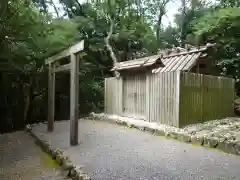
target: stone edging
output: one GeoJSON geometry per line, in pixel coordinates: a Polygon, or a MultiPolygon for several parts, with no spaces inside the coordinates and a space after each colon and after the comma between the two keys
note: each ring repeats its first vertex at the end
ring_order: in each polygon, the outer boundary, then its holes
{"type": "Polygon", "coordinates": [[[86,119],[98,120],[102,120],[107,121],[111,123],[116,123],[120,125],[126,126],[130,128],[135,128],[141,131],[149,132],[150,133],[157,136],[163,136],[182,141],[182,142],[191,143],[189,144],[199,145],[204,147],[215,148],[229,154],[239,155],[240,157],[240,141],[234,140],[228,140],[223,138],[213,137],[208,135],[200,136],[195,135],[187,132],[182,129],[163,125],[155,126],[151,126],[152,123],[144,122],[143,124],[139,124],[137,120],[132,120],[130,121],[126,120],[122,117],[116,117],[110,116],[103,114],[99,114],[91,113],[89,117],[86,119]]]}
{"type": "Polygon", "coordinates": [[[63,151],[59,150],[61,149],[56,149],[51,146],[47,141],[44,141],[39,138],[32,132],[32,128],[31,125],[27,125],[26,127],[26,131],[30,133],[31,136],[35,139],[37,144],[40,145],[41,149],[45,152],[49,154],[53,159],[57,159],[56,160],[61,167],[62,167],[64,171],[68,171],[68,176],[72,178],[74,180],[91,180],[91,178],[84,172],[79,168],[75,166],[74,165],[69,159],[69,158],[63,155],[63,151]]]}

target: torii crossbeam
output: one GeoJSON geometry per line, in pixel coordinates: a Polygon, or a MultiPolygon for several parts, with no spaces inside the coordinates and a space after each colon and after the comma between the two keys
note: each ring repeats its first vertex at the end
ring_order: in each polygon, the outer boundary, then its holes
{"type": "Polygon", "coordinates": [[[79,71],[79,55],[80,51],[83,51],[84,47],[84,42],[83,40],[78,43],[59,53],[45,60],[45,64],[49,66],[48,88],[48,124],[47,126],[48,132],[52,132],[54,129],[54,125],[55,103],[55,73],[57,72],[70,71],[70,126],[70,145],[77,145],[78,143],[78,126],[79,104],[79,77],[78,79],[79,71]],[[70,56],[70,62],[69,64],[61,65],[57,67],[56,65],[58,64],[60,60],[69,56],[70,56]]]}

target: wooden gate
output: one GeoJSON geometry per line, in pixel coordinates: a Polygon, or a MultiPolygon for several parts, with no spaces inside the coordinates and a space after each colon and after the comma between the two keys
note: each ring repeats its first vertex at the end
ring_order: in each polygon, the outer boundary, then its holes
{"type": "Polygon", "coordinates": [[[123,115],[128,117],[132,117],[140,119],[146,119],[146,111],[145,113],[146,107],[146,77],[145,75],[139,76],[128,76],[123,79],[123,115]]]}

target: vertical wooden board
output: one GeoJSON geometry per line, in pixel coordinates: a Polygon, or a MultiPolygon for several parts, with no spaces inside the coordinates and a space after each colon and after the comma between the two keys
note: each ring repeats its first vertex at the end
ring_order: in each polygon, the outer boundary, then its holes
{"type": "Polygon", "coordinates": [[[161,74],[163,73],[159,73],[154,75],[156,79],[156,86],[155,84],[156,88],[157,100],[155,101],[156,111],[157,111],[156,114],[156,120],[154,120],[158,123],[161,123],[161,100],[162,102],[161,93],[161,83],[162,85],[161,78],[161,74]]]}
{"type": "Polygon", "coordinates": [[[109,78],[107,78],[106,81],[107,85],[105,86],[107,86],[106,91],[107,89],[106,94],[107,92],[107,96],[106,100],[107,98],[107,103],[106,108],[108,115],[109,113],[109,107],[110,103],[109,105],[109,99],[111,98],[110,94],[111,96],[110,91],[109,78]]]}
{"type": "Polygon", "coordinates": [[[114,91],[113,92],[115,95],[113,99],[115,100],[113,101],[114,107],[114,114],[116,115],[118,107],[118,96],[117,98],[118,90],[117,85],[118,85],[117,81],[119,80],[115,79],[115,81],[113,83],[114,91]]]}
{"type": "Polygon", "coordinates": [[[158,101],[157,103],[158,107],[157,111],[158,109],[158,113],[157,122],[159,122],[159,124],[162,120],[162,112],[163,114],[162,107],[162,89],[163,85],[161,79],[161,73],[159,74],[157,74],[157,78],[158,82],[157,86],[158,88],[158,101]]]}
{"type": "Polygon", "coordinates": [[[173,121],[175,121],[173,117],[173,92],[174,86],[173,85],[174,77],[174,73],[176,72],[171,72],[170,81],[170,86],[169,95],[169,99],[170,113],[170,118],[169,118],[171,122],[172,126],[174,126],[175,122],[173,121]]]}
{"type": "Polygon", "coordinates": [[[150,89],[152,98],[152,102],[151,107],[152,105],[151,111],[152,121],[156,122],[154,121],[156,121],[155,116],[155,107],[156,109],[155,102],[156,102],[155,99],[154,89],[155,77],[156,76],[152,75],[151,80],[151,88],[150,89]]]}
{"type": "Polygon", "coordinates": [[[168,124],[168,122],[166,118],[167,114],[167,108],[166,99],[166,95],[167,87],[166,89],[167,83],[166,78],[166,74],[164,71],[163,76],[163,107],[164,113],[164,117],[163,121],[164,119],[164,124],[168,124]]]}
{"type": "Polygon", "coordinates": [[[174,124],[175,127],[178,127],[179,126],[177,113],[176,110],[177,112],[176,107],[177,107],[176,104],[178,103],[176,95],[177,89],[178,89],[177,84],[177,80],[178,72],[176,72],[178,71],[174,72],[173,77],[173,82],[172,86],[173,84],[172,89],[173,87],[172,94],[172,106],[173,106],[172,110],[173,114],[172,118],[173,118],[175,123],[174,124]]]}
{"type": "Polygon", "coordinates": [[[163,91],[164,86],[163,73],[159,73],[158,75],[159,87],[159,98],[158,107],[159,113],[158,122],[162,124],[164,124],[164,89],[163,91]]]}
{"type": "Polygon", "coordinates": [[[54,129],[54,122],[55,106],[55,76],[54,72],[53,74],[54,66],[55,65],[49,64],[48,81],[48,124],[47,128],[48,132],[52,132],[54,129]]]}
{"type": "Polygon", "coordinates": [[[107,89],[106,84],[106,77],[104,80],[104,113],[107,114],[106,108],[107,106],[107,98],[106,93],[107,95],[107,91],[106,87],[107,89]]]}
{"type": "Polygon", "coordinates": [[[218,79],[216,76],[214,79],[214,96],[215,108],[214,115],[215,119],[218,119],[220,117],[218,116],[219,108],[217,107],[219,107],[218,103],[220,103],[218,101],[219,97],[218,92],[219,94],[218,79]]]}
{"type": "Polygon", "coordinates": [[[203,103],[203,123],[206,119],[208,114],[207,109],[207,104],[208,106],[207,102],[208,103],[206,100],[208,95],[208,93],[206,89],[206,76],[203,76],[203,89],[202,93],[203,103]]]}
{"type": "Polygon", "coordinates": [[[169,113],[168,118],[171,126],[172,125],[173,127],[174,122],[173,122],[174,120],[172,118],[172,91],[173,85],[172,87],[172,82],[173,78],[172,80],[173,74],[175,72],[170,72],[169,75],[169,84],[168,89],[169,87],[168,96],[168,101],[169,113]]]}
{"type": "Polygon", "coordinates": [[[149,74],[147,74],[146,79],[146,87],[145,91],[146,97],[146,104],[145,108],[147,109],[145,109],[146,115],[146,121],[147,119],[150,123],[151,122],[150,113],[149,109],[150,111],[150,95],[149,88],[150,82],[150,78],[149,74]]]}
{"type": "Polygon", "coordinates": [[[128,76],[126,79],[126,85],[127,83],[126,90],[127,98],[125,99],[126,101],[127,110],[126,113],[128,115],[132,113],[132,102],[131,104],[132,100],[132,98],[131,94],[132,96],[131,91],[131,80],[128,76]]]}
{"type": "Polygon", "coordinates": [[[136,113],[135,115],[136,111],[136,109],[135,102],[136,104],[135,99],[135,79],[134,75],[132,81],[134,83],[131,84],[132,98],[132,108],[133,106],[132,111],[133,117],[135,117],[136,113]]]}
{"type": "Polygon", "coordinates": [[[160,98],[159,94],[158,90],[159,92],[159,86],[158,88],[159,82],[159,74],[153,74],[152,77],[152,95],[153,93],[152,100],[152,106],[154,109],[153,117],[152,117],[154,122],[159,122],[159,115],[158,117],[159,111],[159,106],[160,98]]]}
{"type": "Polygon", "coordinates": [[[154,116],[155,122],[159,121],[159,96],[160,98],[159,94],[158,81],[158,77],[155,73],[154,76],[154,80],[155,78],[154,84],[154,88],[155,102],[155,114],[154,112],[155,118],[154,116]]]}
{"type": "Polygon", "coordinates": [[[112,83],[112,79],[113,78],[109,79],[109,89],[110,93],[108,94],[110,94],[109,103],[109,113],[112,114],[113,113],[112,108],[113,108],[112,105],[112,99],[113,101],[112,92],[113,84],[112,83]]]}
{"type": "Polygon", "coordinates": [[[179,83],[176,88],[178,88],[179,85],[179,89],[177,89],[176,94],[176,98],[179,98],[176,100],[180,101],[177,103],[179,104],[178,106],[176,102],[176,106],[178,109],[177,108],[176,113],[178,113],[179,119],[179,127],[182,127],[184,125],[183,120],[183,108],[182,110],[183,104],[183,100],[184,96],[183,92],[184,88],[184,72],[180,72],[179,75],[179,77],[177,77],[177,83],[179,83]]]}
{"type": "Polygon", "coordinates": [[[107,110],[107,103],[108,105],[107,100],[107,87],[108,89],[107,84],[107,78],[105,78],[104,81],[104,113],[107,114],[108,113],[107,110]]]}
{"type": "Polygon", "coordinates": [[[190,99],[190,103],[189,104],[191,108],[191,117],[188,121],[189,124],[193,124],[195,120],[195,116],[196,114],[195,109],[196,105],[194,101],[195,93],[195,84],[194,79],[195,81],[194,77],[195,79],[195,75],[196,74],[192,73],[190,75],[191,79],[190,77],[190,85],[189,94],[191,95],[189,101],[190,99]]]}
{"type": "Polygon", "coordinates": [[[203,92],[203,96],[202,94],[203,98],[203,112],[204,116],[203,117],[203,121],[206,121],[209,117],[208,108],[209,104],[208,99],[209,101],[208,96],[209,98],[208,85],[208,80],[207,76],[204,76],[203,87],[204,87],[203,92]]]}
{"type": "Polygon", "coordinates": [[[163,123],[166,124],[167,124],[167,122],[165,118],[166,116],[166,83],[165,72],[163,72],[162,75],[163,89],[162,97],[163,107],[162,105],[163,111],[163,123]]]}
{"type": "Polygon", "coordinates": [[[119,107],[120,105],[119,110],[119,115],[122,115],[123,111],[123,79],[121,76],[119,86],[119,98],[120,102],[119,100],[119,107]]]}
{"type": "Polygon", "coordinates": [[[138,94],[139,104],[139,113],[143,119],[146,119],[146,115],[144,111],[146,109],[141,107],[145,104],[146,106],[144,98],[146,96],[145,92],[146,86],[145,88],[146,84],[146,75],[143,76],[141,76],[138,87],[139,95],[138,94]]]}
{"type": "Polygon", "coordinates": [[[156,82],[156,78],[155,74],[151,77],[153,77],[152,80],[151,88],[151,92],[153,97],[153,107],[152,105],[153,112],[152,113],[153,117],[152,117],[154,122],[156,122],[156,92],[155,88],[157,88],[155,86],[156,82]]]}
{"type": "Polygon", "coordinates": [[[158,122],[159,120],[159,103],[160,99],[159,90],[159,77],[155,74],[154,73],[155,81],[155,86],[154,84],[155,88],[154,87],[155,91],[154,91],[156,99],[155,100],[155,122],[158,122]]]}
{"type": "Polygon", "coordinates": [[[173,117],[173,111],[174,113],[173,108],[173,91],[175,87],[173,86],[174,80],[174,73],[176,72],[171,72],[170,77],[170,85],[169,89],[170,87],[169,92],[169,101],[170,111],[170,115],[169,120],[171,121],[171,125],[174,126],[175,124],[174,120],[175,122],[175,119],[173,117]]]}
{"type": "Polygon", "coordinates": [[[110,114],[113,114],[113,95],[112,97],[113,91],[113,82],[112,84],[113,78],[111,78],[109,83],[110,85],[110,93],[111,95],[110,96],[111,98],[109,102],[110,104],[110,109],[109,107],[110,114]]]}
{"type": "Polygon", "coordinates": [[[170,113],[169,98],[169,94],[170,88],[169,90],[170,86],[170,74],[171,72],[168,73],[168,72],[165,73],[166,83],[166,100],[165,98],[166,102],[166,115],[165,119],[166,119],[168,125],[169,125],[173,124],[171,123],[169,117],[170,113]]]}
{"type": "Polygon", "coordinates": [[[137,117],[137,76],[135,76],[134,79],[133,89],[134,97],[134,117],[137,117]]]}
{"type": "Polygon", "coordinates": [[[218,88],[219,86],[218,93],[218,118],[220,119],[222,116],[222,103],[221,105],[222,101],[222,78],[220,77],[218,77],[218,88]]]}
{"type": "Polygon", "coordinates": [[[221,112],[223,118],[225,115],[225,105],[224,101],[225,103],[226,89],[225,82],[225,78],[222,78],[221,83],[222,81],[222,86],[221,93],[222,91],[221,95],[222,93],[222,99],[221,97],[222,103],[221,101],[222,105],[222,114],[221,112]]]}
{"type": "Polygon", "coordinates": [[[194,120],[195,111],[194,113],[195,104],[193,103],[194,93],[194,83],[193,85],[194,78],[194,74],[190,73],[192,74],[189,73],[188,75],[189,79],[187,80],[189,80],[188,84],[189,82],[188,94],[190,95],[188,100],[189,104],[188,102],[188,107],[190,107],[189,115],[187,120],[187,124],[192,124],[194,120]]]}
{"type": "Polygon", "coordinates": [[[126,92],[126,86],[127,82],[126,84],[126,79],[123,79],[123,116],[126,112],[126,107],[127,109],[126,104],[127,95],[126,92]]]}
{"type": "Polygon", "coordinates": [[[152,81],[152,76],[149,76],[149,118],[151,122],[153,121],[152,116],[152,102],[153,104],[152,99],[151,87],[152,81]]]}
{"type": "Polygon", "coordinates": [[[181,71],[177,71],[176,74],[175,79],[176,79],[175,83],[176,81],[175,85],[174,89],[175,89],[174,95],[175,101],[174,100],[175,107],[174,112],[175,114],[174,119],[176,119],[176,123],[175,125],[176,127],[180,127],[181,123],[180,122],[180,100],[181,96],[180,98],[181,82],[181,71]]]}
{"type": "Polygon", "coordinates": [[[190,80],[191,77],[187,75],[189,74],[185,73],[185,96],[186,98],[184,108],[184,113],[185,111],[184,117],[185,121],[184,124],[187,125],[188,118],[192,117],[191,116],[191,112],[188,112],[187,110],[189,107],[189,98],[190,100],[189,87],[190,82],[191,78],[190,80]]]}
{"type": "Polygon", "coordinates": [[[171,99],[171,78],[172,72],[168,72],[170,73],[166,73],[167,77],[166,75],[167,79],[166,77],[167,81],[167,95],[166,93],[167,97],[166,95],[167,99],[166,98],[167,102],[166,100],[167,105],[167,115],[166,119],[167,119],[169,125],[172,125],[173,123],[171,120],[171,101],[170,103],[171,99]]]}
{"type": "Polygon", "coordinates": [[[136,115],[141,117],[142,114],[141,114],[139,106],[141,102],[140,101],[139,99],[141,91],[140,90],[139,86],[141,82],[141,78],[138,76],[137,75],[136,82],[136,115]]]}
{"type": "Polygon", "coordinates": [[[136,88],[137,91],[136,94],[137,92],[136,96],[137,94],[136,98],[137,104],[136,102],[137,108],[137,115],[140,115],[141,118],[142,114],[142,111],[141,113],[140,108],[141,100],[140,102],[141,91],[140,86],[142,82],[140,77],[138,75],[137,77],[136,88]]]}
{"type": "Polygon", "coordinates": [[[197,123],[201,123],[202,121],[202,104],[201,93],[202,87],[201,89],[202,80],[202,76],[203,75],[199,74],[197,76],[197,86],[196,90],[197,96],[196,94],[197,98],[196,96],[197,100],[196,101],[197,106],[196,109],[197,113],[196,120],[197,123]]]}
{"type": "Polygon", "coordinates": [[[141,119],[143,116],[143,114],[141,110],[141,103],[142,103],[141,99],[142,89],[141,91],[141,86],[143,83],[143,77],[141,76],[138,77],[137,86],[137,100],[138,104],[137,102],[137,107],[138,111],[137,109],[139,116],[140,114],[141,119]]]}
{"type": "Polygon", "coordinates": [[[165,72],[161,73],[160,80],[161,78],[162,85],[161,100],[161,109],[162,113],[161,122],[162,124],[166,124],[165,119],[165,84],[164,73],[165,72]]]}
{"type": "Polygon", "coordinates": [[[230,98],[231,108],[230,112],[231,116],[235,116],[234,110],[234,106],[235,94],[235,80],[233,79],[231,79],[230,87],[232,94],[232,96],[230,98]]]}
{"type": "MultiPolygon", "coordinates": [[[[116,112],[117,105],[116,102],[116,97],[112,96],[113,97],[112,100],[113,114],[117,113],[116,112]]],[[[116,88],[117,90],[116,85],[116,81],[114,81],[115,79],[112,81],[112,94],[116,93],[116,88]]]]}
{"type": "Polygon", "coordinates": [[[197,114],[197,103],[195,97],[196,99],[197,87],[197,82],[196,82],[197,80],[196,75],[198,74],[193,73],[192,76],[192,83],[191,81],[192,87],[190,88],[192,88],[191,92],[192,96],[191,103],[193,107],[193,114],[191,124],[193,124],[197,122],[196,116],[197,114]]]}
{"type": "Polygon", "coordinates": [[[127,99],[128,109],[129,107],[128,115],[131,114],[132,116],[133,112],[133,105],[132,107],[133,103],[134,99],[133,100],[132,83],[133,83],[132,79],[128,77],[129,78],[128,83],[128,88],[127,89],[129,97],[127,99]]]}
{"type": "Polygon", "coordinates": [[[113,95],[116,93],[116,78],[112,78],[112,83],[111,81],[112,85],[111,84],[112,88],[112,99],[111,103],[112,107],[112,114],[115,114],[117,105],[116,102],[116,96],[113,95]]]}
{"type": "Polygon", "coordinates": [[[187,121],[188,119],[186,118],[191,118],[191,109],[188,113],[187,108],[189,108],[189,101],[190,95],[188,91],[189,90],[188,86],[189,88],[189,80],[190,78],[187,73],[184,73],[184,78],[185,76],[184,81],[185,79],[184,86],[184,101],[183,99],[184,103],[184,107],[183,105],[184,113],[184,125],[187,125],[187,121]]]}
{"type": "Polygon", "coordinates": [[[147,79],[146,78],[148,77],[145,77],[145,82],[142,86],[141,88],[143,89],[143,96],[142,100],[143,104],[142,102],[142,107],[146,121],[147,120],[149,119],[145,117],[147,117],[146,108],[147,104],[145,103],[146,101],[147,92],[146,89],[146,83],[147,79]]]}
{"type": "Polygon", "coordinates": [[[212,103],[214,107],[213,108],[212,115],[212,119],[216,119],[217,118],[216,113],[217,108],[216,95],[217,91],[216,90],[216,84],[215,86],[216,78],[214,77],[212,77],[211,81],[212,83],[212,87],[213,85],[212,90],[213,88],[212,93],[212,99],[213,103],[212,103]]]}

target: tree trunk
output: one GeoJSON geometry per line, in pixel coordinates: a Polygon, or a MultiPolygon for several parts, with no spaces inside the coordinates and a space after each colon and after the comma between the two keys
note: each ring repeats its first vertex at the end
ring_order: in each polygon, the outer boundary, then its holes
{"type": "Polygon", "coordinates": [[[186,37],[186,0],[181,0],[182,4],[182,17],[181,32],[181,38],[180,36],[181,40],[181,46],[184,47],[184,45],[186,37]]]}
{"type": "MultiPolygon", "coordinates": [[[[106,46],[109,52],[110,52],[110,56],[113,62],[114,67],[117,63],[118,62],[115,54],[110,43],[110,39],[113,33],[113,30],[114,22],[111,17],[109,17],[110,19],[110,28],[108,34],[108,35],[105,39],[106,46]]],[[[116,71],[114,71],[115,77],[119,77],[119,73],[116,71]]]]}
{"type": "Polygon", "coordinates": [[[158,19],[156,31],[157,44],[157,48],[159,48],[161,43],[160,42],[160,32],[162,20],[162,18],[164,14],[162,10],[160,10],[160,15],[159,13],[158,19]]]}

